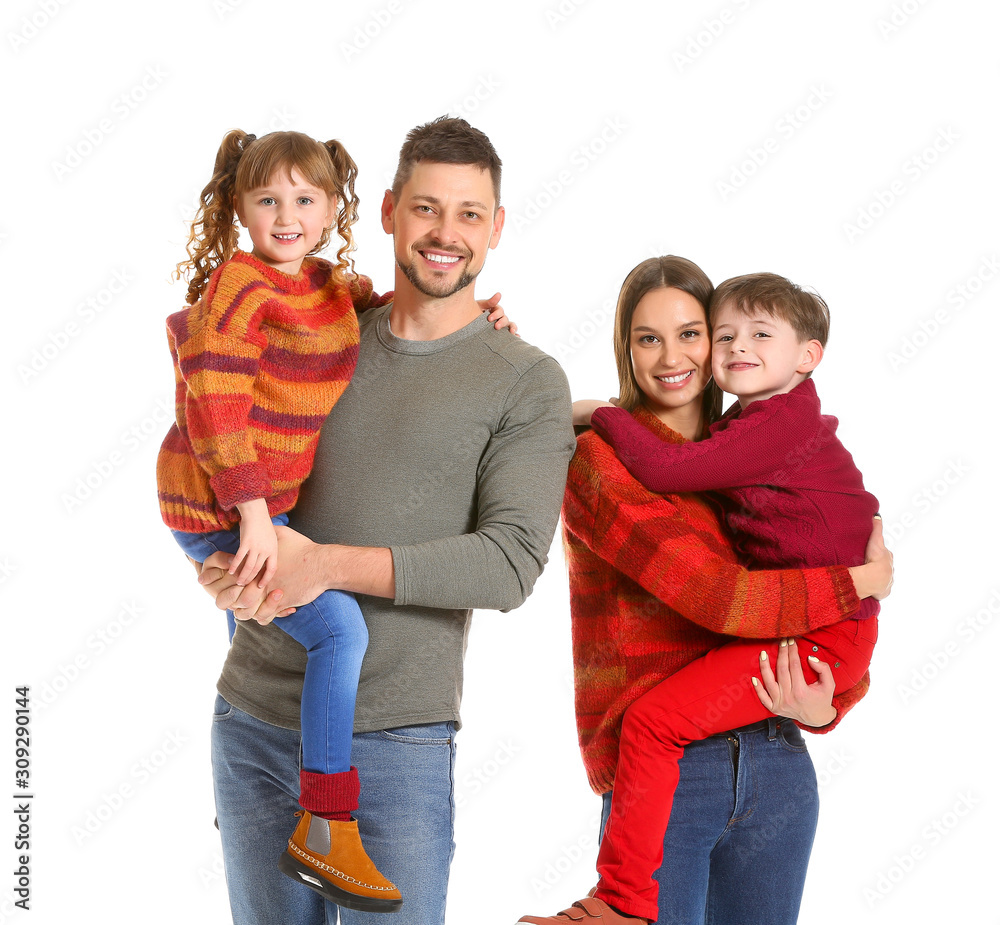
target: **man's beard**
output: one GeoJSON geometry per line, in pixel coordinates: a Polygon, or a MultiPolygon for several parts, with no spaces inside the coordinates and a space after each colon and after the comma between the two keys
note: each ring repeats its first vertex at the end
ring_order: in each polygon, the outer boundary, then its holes
{"type": "MultiPolygon", "coordinates": [[[[397,258],[397,264],[413,287],[423,295],[434,298],[447,298],[470,285],[475,279],[477,274],[471,274],[465,269],[453,284],[444,279],[429,282],[420,278],[413,263],[407,264],[397,258]]],[[[467,266],[470,255],[462,254],[467,266]]]]}

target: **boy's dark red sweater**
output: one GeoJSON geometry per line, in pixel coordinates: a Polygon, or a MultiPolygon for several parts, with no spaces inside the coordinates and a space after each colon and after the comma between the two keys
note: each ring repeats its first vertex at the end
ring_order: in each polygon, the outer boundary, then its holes
{"type": "MultiPolygon", "coordinates": [[[[736,404],[711,428],[709,439],[677,445],[660,439],[621,408],[599,408],[593,415],[593,428],[610,443],[629,471],[646,487],[660,493],[717,490],[731,501],[726,520],[735,534],[737,550],[751,566],[764,568],[862,564],[878,501],[865,488],[851,455],[836,436],[837,418],[822,414],[814,383],[809,378],[789,392],[751,403],[745,410],[736,404]]],[[[878,613],[879,604],[869,597],[854,616],[861,620],[878,613]]]]}

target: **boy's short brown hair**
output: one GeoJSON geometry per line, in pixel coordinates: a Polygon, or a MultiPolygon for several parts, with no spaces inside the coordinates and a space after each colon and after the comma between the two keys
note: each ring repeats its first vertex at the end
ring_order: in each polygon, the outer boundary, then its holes
{"type": "Polygon", "coordinates": [[[397,199],[403,186],[411,176],[414,166],[420,161],[460,165],[472,165],[490,173],[495,199],[495,209],[500,203],[501,161],[488,137],[461,118],[442,116],[430,122],[416,127],[409,132],[400,152],[397,170],[393,180],[392,193],[397,199]]]}
{"type": "Polygon", "coordinates": [[[807,291],[784,277],[771,273],[757,273],[730,278],[715,288],[709,307],[709,323],[714,325],[719,311],[723,305],[730,305],[738,314],[749,315],[760,312],[783,320],[792,326],[801,341],[816,340],[825,347],[829,335],[830,315],[826,302],[816,293],[807,291]]]}

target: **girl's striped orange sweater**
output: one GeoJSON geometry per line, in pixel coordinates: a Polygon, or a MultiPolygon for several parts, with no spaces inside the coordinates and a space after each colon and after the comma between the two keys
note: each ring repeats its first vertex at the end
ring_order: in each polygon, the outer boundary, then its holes
{"type": "Polygon", "coordinates": [[[161,517],[171,529],[202,534],[232,527],[239,521],[236,504],[264,497],[272,516],[289,511],[296,503],[300,487],[311,470],[320,427],[348,384],[357,361],[359,332],[355,311],[387,303],[392,296],[374,296],[370,279],[360,276],[350,277],[346,283],[336,281],[330,262],[306,256],[298,275],[284,274],[241,251],[214,272],[202,300],[167,318],[168,337],[175,368],[176,421],[163,441],[156,466],[161,517]]]}

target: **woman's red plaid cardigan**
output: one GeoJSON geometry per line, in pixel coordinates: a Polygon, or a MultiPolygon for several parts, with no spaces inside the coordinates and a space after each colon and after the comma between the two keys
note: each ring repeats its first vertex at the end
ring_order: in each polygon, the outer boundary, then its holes
{"type": "MultiPolygon", "coordinates": [[[[846,566],[799,570],[749,571],[738,563],[721,521],[721,511],[709,497],[694,494],[660,495],[652,493],[632,477],[617,458],[612,448],[593,432],[583,434],[570,467],[562,514],[570,585],[578,734],[589,782],[597,794],[613,787],[622,717],[628,706],[653,686],[733,636],[764,639],[795,635],[842,620],[858,609],[859,601],[846,566]]],[[[828,731],[868,690],[868,674],[856,687],[835,698],[838,718],[820,731],[828,731]]],[[[636,419],[668,441],[684,440],[642,407],[634,412],[636,419]]]]}

